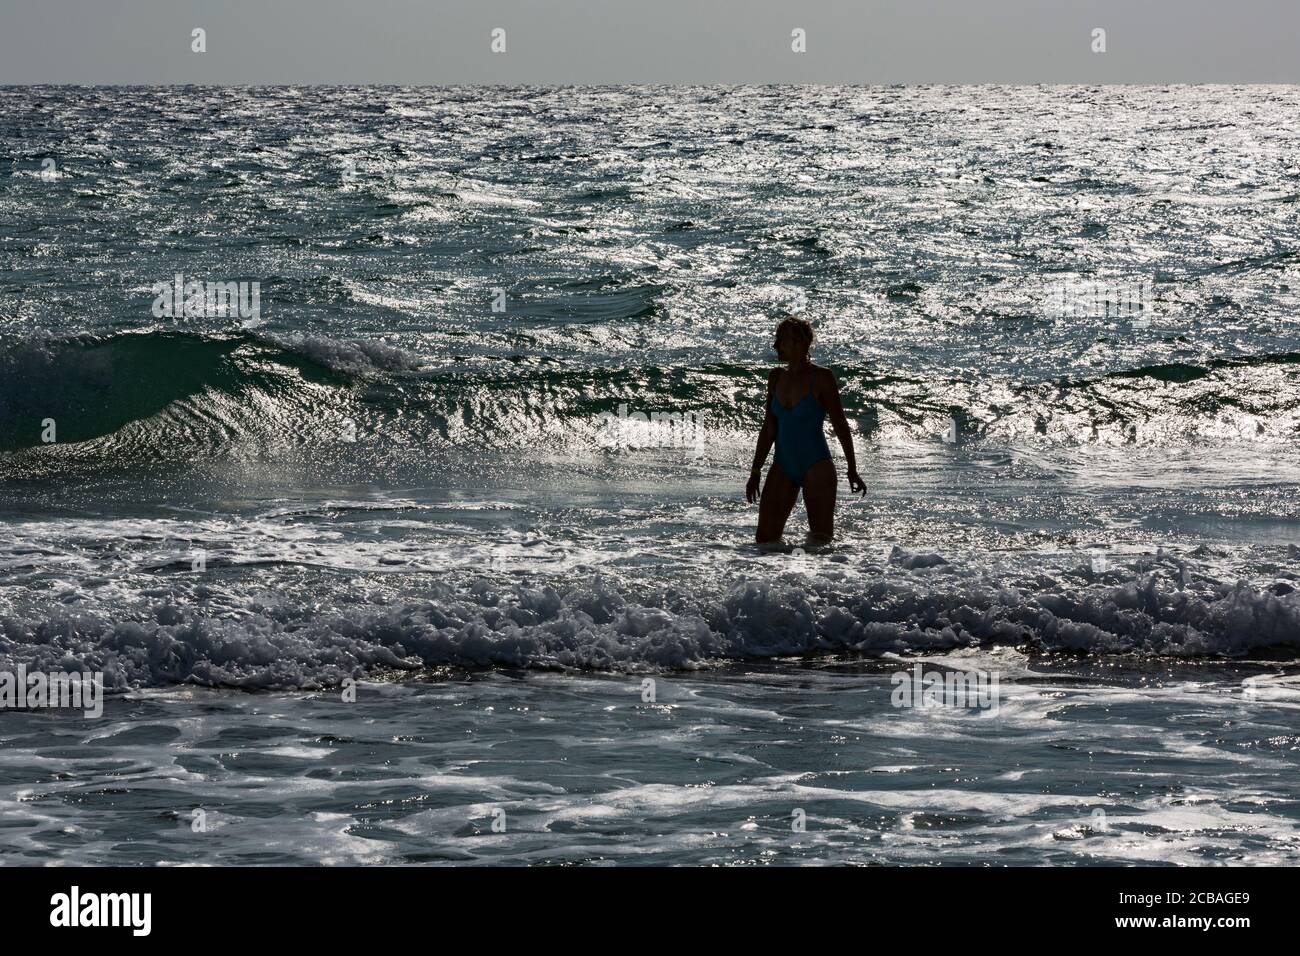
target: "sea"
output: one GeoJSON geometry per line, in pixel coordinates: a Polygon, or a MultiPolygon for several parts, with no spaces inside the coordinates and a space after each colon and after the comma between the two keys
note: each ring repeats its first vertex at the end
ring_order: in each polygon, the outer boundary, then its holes
{"type": "Polygon", "coordinates": [[[8,87],[0,100],[0,865],[460,864],[465,865],[1252,865],[1300,863],[1300,94],[1296,86],[8,87]],[[813,359],[836,374],[868,493],[851,496],[842,473],[834,543],[811,547],[800,503],[779,549],[755,547],[756,507],[744,500],[778,317],[790,312],[814,324],[813,359]],[[100,713],[4,691],[32,675],[76,675],[102,691],[100,713]]]}

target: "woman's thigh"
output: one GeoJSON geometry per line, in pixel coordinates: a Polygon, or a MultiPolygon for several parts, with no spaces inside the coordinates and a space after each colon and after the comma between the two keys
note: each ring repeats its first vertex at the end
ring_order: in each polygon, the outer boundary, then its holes
{"type": "Polygon", "coordinates": [[[838,476],[833,461],[825,458],[811,467],[804,480],[803,493],[809,521],[810,534],[828,539],[832,537],[834,532],[834,513],[836,501],[838,476]]]}
{"type": "Polygon", "coordinates": [[[777,464],[773,464],[770,468],[761,493],[759,517],[756,541],[761,544],[779,540],[782,536],[785,524],[799,495],[799,487],[793,483],[777,464]]]}

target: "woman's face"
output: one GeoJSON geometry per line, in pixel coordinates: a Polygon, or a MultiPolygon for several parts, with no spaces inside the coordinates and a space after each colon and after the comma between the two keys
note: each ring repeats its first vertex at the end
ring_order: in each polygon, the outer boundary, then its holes
{"type": "Polygon", "coordinates": [[[796,360],[802,357],[806,350],[802,349],[788,327],[778,330],[773,346],[781,361],[788,362],[796,360]]]}

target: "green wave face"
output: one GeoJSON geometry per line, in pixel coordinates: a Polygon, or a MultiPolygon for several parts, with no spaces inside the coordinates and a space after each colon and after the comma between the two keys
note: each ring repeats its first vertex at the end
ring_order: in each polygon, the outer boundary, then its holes
{"type": "Polygon", "coordinates": [[[131,424],[151,419],[176,403],[205,393],[225,395],[236,404],[251,401],[255,392],[284,390],[289,377],[317,382],[344,381],[342,377],[293,352],[264,346],[247,334],[208,336],[176,332],[150,332],[103,337],[85,336],[69,339],[42,338],[0,350],[0,450],[15,450],[46,445],[51,421],[57,443],[78,443],[111,435],[131,424]]]}
{"type": "Polygon", "coordinates": [[[41,444],[46,421],[54,421],[58,441],[78,442],[113,433],[129,423],[154,416],[172,402],[210,386],[237,386],[228,361],[239,341],[170,334],[146,334],[101,339],[89,338],[60,342],[33,342],[8,351],[0,360],[4,383],[0,401],[0,448],[15,449],[41,444]]]}

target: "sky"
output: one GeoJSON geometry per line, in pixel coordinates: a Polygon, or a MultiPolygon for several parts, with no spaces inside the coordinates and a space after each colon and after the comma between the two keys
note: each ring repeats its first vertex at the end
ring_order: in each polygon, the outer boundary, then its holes
{"type": "Polygon", "coordinates": [[[1300,83],[1300,0],[641,0],[14,0],[0,0],[0,84],[255,84],[954,83],[1300,83]],[[492,52],[494,29],[504,30],[504,52],[492,52]],[[795,29],[804,31],[806,52],[793,51],[795,29]],[[195,29],[204,30],[205,51],[193,50],[195,29]],[[1105,52],[1096,52],[1098,30],[1104,30],[1105,52]]]}

